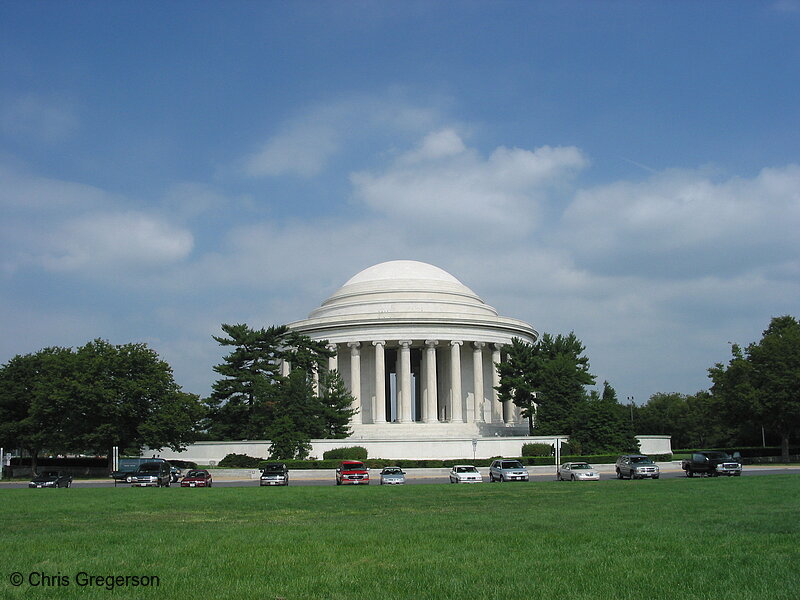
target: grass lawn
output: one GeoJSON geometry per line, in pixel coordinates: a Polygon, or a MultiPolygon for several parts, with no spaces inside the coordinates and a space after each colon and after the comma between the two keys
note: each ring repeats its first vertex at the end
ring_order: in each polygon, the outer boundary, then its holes
{"type": "Polygon", "coordinates": [[[48,490],[0,489],[0,598],[43,598],[274,599],[278,598],[403,599],[648,599],[773,600],[800,598],[800,477],[793,474],[756,477],[565,483],[549,482],[465,486],[423,485],[400,487],[323,487],[178,489],[80,488],[48,490]],[[77,585],[77,573],[159,577],[159,587],[77,585]],[[21,573],[25,583],[15,588],[9,581],[13,572],[21,573]],[[30,586],[30,573],[37,584],[45,574],[50,585],[30,586]]]}

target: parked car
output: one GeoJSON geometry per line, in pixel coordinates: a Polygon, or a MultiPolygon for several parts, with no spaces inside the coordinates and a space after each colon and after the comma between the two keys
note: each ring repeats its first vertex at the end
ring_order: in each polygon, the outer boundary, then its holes
{"type": "Polygon", "coordinates": [[[172,483],[176,483],[180,480],[182,476],[182,472],[180,468],[170,462],[170,475],[172,483]]]}
{"type": "Polygon", "coordinates": [[[71,474],[61,472],[49,471],[35,476],[28,484],[28,488],[55,488],[57,487],[70,488],[73,478],[71,474]]]}
{"type": "Polygon", "coordinates": [[[141,464],[137,470],[130,478],[131,487],[169,487],[171,482],[171,474],[170,465],[164,460],[159,462],[149,462],[141,464]]]}
{"type": "Polygon", "coordinates": [[[489,476],[490,482],[499,481],[499,482],[510,481],[529,481],[529,474],[526,468],[517,460],[500,459],[492,462],[489,471],[489,476]]]}
{"type": "Polygon", "coordinates": [[[450,483],[482,483],[482,476],[476,467],[472,465],[454,465],[451,469],[449,476],[450,483]]]}
{"type": "Polygon", "coordinates": [[[213,482],[212,476],[207,470],[195,469],[188,471],[186,475],[181,482],[181,487],[211,487],[213,482]]]}
{"type": "Polygon", "coordinates": [[[615,466],[617,478],[622,479],[628,476],[631,480],[636,479],[647,478],[658,479],[660,475],[659,467],[648,456],[635,454],[623,455],[618,458],[615,466]]]}
{"type": "Polygon", "coordinates": [[[682,468],[688,477],[692,477],[696,474],[703,474],[710,477],[722,475],[733,476],[741,476],[743,464],[726,453],[721,451],[704,451],[693,453],[690,458],[682,460],[682,468]]]}
{"type": "Polygon", "coordinates": [[[132,478],[140,466],[147,463],[158,462],[167,462],[166,459],[153,457],[149,458],[139,457],[123,457],[119,458],[117,471],[112,472],[111,476],[114,480],[114,485],[125,483],[132,483],[132,478]]]}
{"type": "Polygon", "coordinates": [[[567,480],[574,481],[579,480],[583,481],[590,480],[596,481],[599,480],[599,473],[589,464],[585,462],[570,462],[560,465],[557,469],[557,479],[560,481],[567,480]]]}
{"type": "Polygon", "coordinates": [[[380,485],[396,485],[405,483],[405,472],[400,467],[394,466],[389,466],[383,468],[380,474],[380,485]]]}
{"type": "Polygon", "coordinates": [[[365,485],[369,485],[369,472],[366,466],[361,461],[342,461],[336,471],[335,477],[336,481],[336,485],[345,485],[343,484],[357,485],[361,484],[365,485]]]}
{"type": "Polygon", "coordinates": [[[287,465],[283,463],[267,463],[262,470],[260,478],[260,486],[285,486],[289,484],[289,475],[287,465]]]}

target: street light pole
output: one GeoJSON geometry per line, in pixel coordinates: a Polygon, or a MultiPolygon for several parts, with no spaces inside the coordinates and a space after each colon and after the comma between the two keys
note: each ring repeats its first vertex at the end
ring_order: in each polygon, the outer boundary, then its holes
{"type": "Polygon", "coordinates": [[[627,399],[629,402],[630,407],[631,423],[633,427],[634,419],[634,414],[633,416],[634,408],[634,396],[628,396],[627,399]]]}

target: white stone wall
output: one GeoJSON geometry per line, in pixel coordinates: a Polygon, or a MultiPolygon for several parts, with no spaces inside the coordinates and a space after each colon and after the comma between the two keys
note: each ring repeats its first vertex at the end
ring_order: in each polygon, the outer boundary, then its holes
{"type": "MultiPolygon", "coordinates": [[[[484,437],[437,440],[420,438],[396,439],[376,439],[312,440],[311,456],[322,459],[324,451],[342,447],[361,446],[367,448],[369,458],[404,459],[468,459],[473,457],[473,438],[476,442],[474,452],[474,458],[489,458],[497,456],[516,457],[521,455],[522,445],[526,443],[554,443],[555,437],[539,436],[520,436],[516,437],[484,437]]],[[[267,459],[270,441],[226,442],[212,442],[193,443],[185,452],[178,453],[168,450],[159,451],[154,453],[166,459],[172,458],[192,461],[202,464],[217,463],[228,454],[234,453],[267,459]]],[[[648,436],[636,436],[640,441],[642,454],[671,454],[670,436],[648,436]]],[[[153,454],[152,450],[146,450],[143,454],[153,454]]]]}

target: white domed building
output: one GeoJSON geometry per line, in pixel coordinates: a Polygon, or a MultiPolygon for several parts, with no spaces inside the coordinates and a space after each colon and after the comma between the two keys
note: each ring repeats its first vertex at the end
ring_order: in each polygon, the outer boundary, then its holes
{"type": "Polygon", "coordinates": [[[534,344],[539,334],[530,325],[520,320],[504,317],[456,278],[438,267],[417,261],[400,260],[382,263],[368,268],[355,275],[304,320],[289,324],[290,328],[317,340],[328,340],[336,353],[328,367],[338,369],[354,398],[358,412],[353,418],[351,438],[370,440],[411,439],[443,440],[447,439],[527,435],[527,426],[520,417],[519,409],[509,402],[501,404],[494,388],[499,382],[494,364],[501,360],[503,349],[515,337],[534,344]]]}
{"type": "MultiPolygon", "coordinates": [[[[338,369],[355,399],[357,412],[351,425],[352,435],[347,439],[311,439],[311,456],[322,457],[325,451],[346,446],[363,445],[371,458],[398,459],[458,459],[520,456],[524,442],[537,442],[558,445],[566,436],[528,436],[528,428],[514,404],[498,402],[495,388],[499,383],[495,363],[500,362],[504,348],[515,337],[534,344],[539,334],[526,322],[501,316],[455,277],[431,264],[404,260],[381,263],[357,273],[306,318],[288,326],[317,340],[327,340],[336,353],[327,366],[338,369]]],[[[159,450],[161,456],[212,464],[231,453],[267,458],[271,444],[269,440],[200,441],[183,451],[159,450]]],[[[639,436],[643,453],[662,454],[671,452],[669,436],[639,436]]]]}

